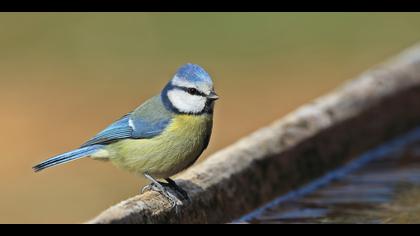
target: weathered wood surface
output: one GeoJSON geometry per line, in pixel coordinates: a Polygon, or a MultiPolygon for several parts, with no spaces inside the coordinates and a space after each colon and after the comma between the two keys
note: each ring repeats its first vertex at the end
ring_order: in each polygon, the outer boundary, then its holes
{"type": "Polygon", "coordinates": [[[152,191],[131,198],[109,208],[87,223],[223,223],[228,222],[252,210],[277,196],[297,187],[340,165],[364,151],[420,124],[420,44],[391,60],[366,72],[360,76],[328,94],[299,108],[294,112],[266,127],[260,129],[248,136],[241,139],[234,144],[216,153],[177,177],[176,182],[189,192],[192,202],[181,207],[177,215],[165,198],[152,191]]]}

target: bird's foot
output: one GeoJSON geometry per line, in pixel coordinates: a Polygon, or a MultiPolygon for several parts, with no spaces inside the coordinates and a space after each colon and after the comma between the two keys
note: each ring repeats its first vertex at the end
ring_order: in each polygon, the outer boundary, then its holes
{"type": "MultiPolygon", "coordinates": [[[[172,190],[176,193],[179,198],[178,199],[182,201],[185,200],[188,202],[192,201],[191,200],[187,192],[177,185],[174,181],[170,180],[166,180],[169,182],[167,183],[166,183],[158,181],[159,185],[163,186],[165,188],[172,190]]],[[[152,190],[157,191],[157,188],[155,183],[153,181],[152,183],[142,188],[141,193],[143,193],[152,190]]]]}
{"type": "Polygon", "coordinates": [[[153,185],[155,184],[152,183],[150,184],[149,184],[145,186],[141,189],[141,194],[145,193],[146,192],[151,191],[153,188],[152,184],[153,185]]]}
{"type": "Polygon", "coordinates": [[[171,205],[171,208],[175,208],[176,213],[179,213],[179,207],[183,205],[183,203],[176,195],[178,194],[168,185],[170,184],[160,182],[155,180],[152,178],[147,178],[153,181],[152,182],[152,183],[144,187],[141,191],[143,193],[147,191],[154,191],[158,192],[168,199],[171,205]]]}
{"type": "Polygon", "coordinates": [[[169,178],[166,178],[168,179],[164,179],[168,182],[167,185],[178,193],[182,198],[182,200],[187,200],[185,201],[191,202],[191,200],[187,192],[176,184],[176,182],[169,178]]]}
{"type": "Polygon", "coordinates": [[[178,207],[183,205],[182,201],[174,194],[172,193],[171,189],[167,187],[162,185],[159,182],[159,185],[152,182],[152,183],[144,187],[141,192],[143,193],[147,191],[153,191],[158,192],[167,198],[171,204],[171,208],[175,208],[178,212],[178,207]]]}

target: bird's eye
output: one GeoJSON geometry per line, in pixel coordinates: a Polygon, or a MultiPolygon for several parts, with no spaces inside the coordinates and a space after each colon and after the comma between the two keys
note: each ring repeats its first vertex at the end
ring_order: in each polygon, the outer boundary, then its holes
{"type": "Polygon", "coordinates": [[[199,92],[198,93],[197,89],[193,88],[188,88],[187,90],[189,94],[193,95],[197,95],[199,92]]]}

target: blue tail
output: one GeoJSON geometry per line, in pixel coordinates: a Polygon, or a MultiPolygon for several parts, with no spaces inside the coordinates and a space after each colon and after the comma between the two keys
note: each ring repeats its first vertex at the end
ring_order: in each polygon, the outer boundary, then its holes
{"type": "Polygon", "coordinates": [[[33,167],[33,171],[37,172],[50,167],[69,162],[73,160],[89,156],[90,155],[99,150],[103,145],[92,145],[94,146],[89,146],[77,149],[57,156],[51,158],[45,161],[44,161],[37,165],[33,167]]]}

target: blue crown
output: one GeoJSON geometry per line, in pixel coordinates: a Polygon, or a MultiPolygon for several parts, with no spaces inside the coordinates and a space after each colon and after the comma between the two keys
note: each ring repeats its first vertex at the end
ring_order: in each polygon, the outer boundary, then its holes
{"type": "Polygon", "coordinates": [[[191,82],[199,82],[212,83],[212,81],[209,74],[201,67],[200,66],[195,64],[188,63],[179,68],[176,74],[177,77],[185,79],[191,82]]]}

